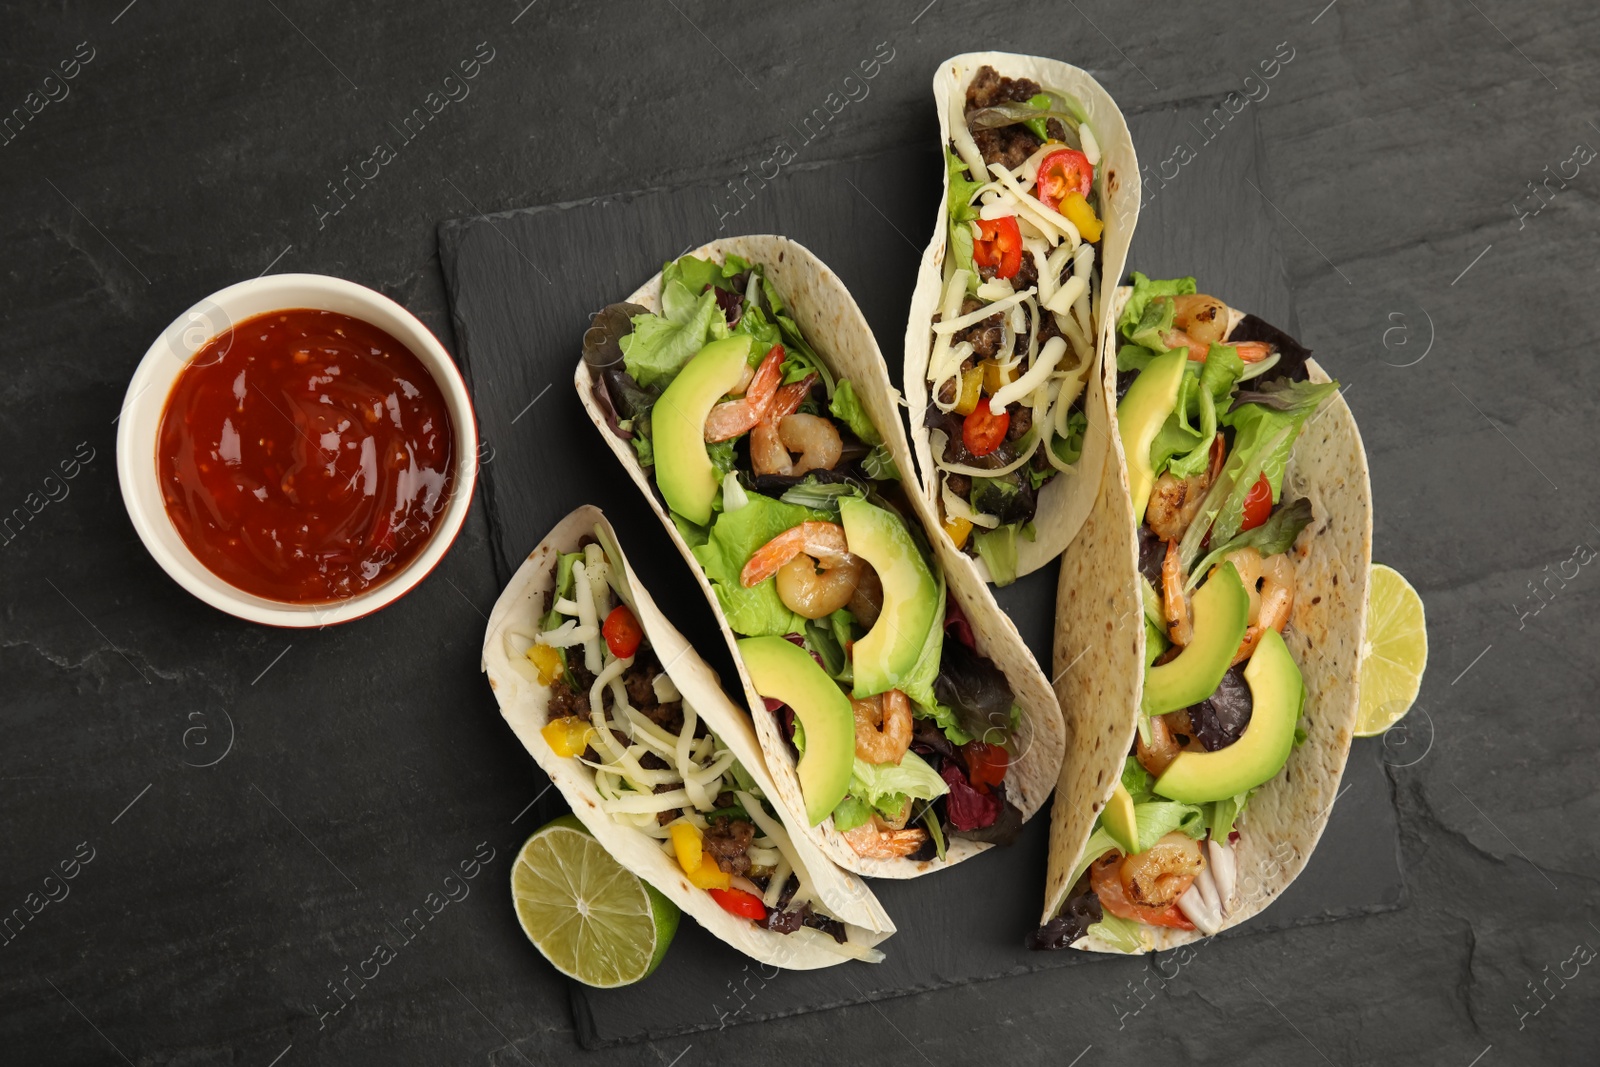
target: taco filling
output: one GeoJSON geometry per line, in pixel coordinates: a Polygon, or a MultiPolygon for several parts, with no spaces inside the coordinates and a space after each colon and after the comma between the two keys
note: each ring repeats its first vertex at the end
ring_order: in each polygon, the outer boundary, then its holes
{"type": "Polygon", "coordinates": [[[1305,349],[1273,327],[1196,291],[1194,278],[1152,282],[1138,273],[1118,320],[1118,418],[1139,534],[1146,646],[1144,693],[1137,736],[1114,793],[1096,823],[1062,909],[1033,938],[1034,947],[1061,948],[1090,933],[1114,948],[1141,950],[1140,924],[1215,933],[1241,900],[1233,843],[1251,792],[1278,775],[1304,735],[1299,723],[1306,696],[1301,674],[1283,638],[1296,595],[1296,543],[1313,519],[1310,500],[1284,498],[1284,475],[1297,435],[1339,385],[1307,381],[1305,349]]]}
{"type": "Polygon", "coordinates": [[[579,551],[559,555],[552,599],[535,635],[509,634],[526,647],[512,662],[524,661],[550,691],[548,718],[540,733],[557,757],[579,762],[591,772],[604,815],[653,839],[677,862],[690,883],[706,892],[729,915],[783,935],[810,928],[845,946],[847,926],[831,915],[806,882],[788,834],[758,785],[683,697],[656,657],[626,595],[626,582],[599,542],[588,536],[579,551]]]}
{"type": "Polygon", "coordinates": [[[1103,195],[1099,147],[1081,102],[1027,79],[1002,78],[991,66],[982,66],[951,109],[951,140],[947,147],[949,234],[927,375],[930,400],[924,416],[939,477],[937,499],[944,528],[958,548],[985,561],[992,581],[1004,586],[1016,578],[1016,538],[1031,537],[1038,492],[1080,459],[1087,422],[1083,390],[1095,363],[1099,249],[1103,195]]]}
{"type": "Polygon", "coordinates": [[[1021,812],[1005,795],[1019,710],[1005,675],[977,649],[901,486],[901,474],[850,379],[835,377],[805,339],[761,266],[731,254],[721,263],[686,255],[663,269],[660,315],[630,304],[602,311],[584,344],[599,402],[612,411],[612,431],[628,437],[711,585],[755,690],[797,759],[796,774],[810,825],[829,820],[859,856],[883,858],[941,859],[951,835],[1005,844],[1021,829],[1021,812]]]}

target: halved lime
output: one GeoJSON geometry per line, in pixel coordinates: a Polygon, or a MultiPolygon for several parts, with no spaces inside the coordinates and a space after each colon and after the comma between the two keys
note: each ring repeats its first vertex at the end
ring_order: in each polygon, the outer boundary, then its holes
{"type": "Polygon", "coordinates": [[[527,937],[560,972],[597,989],[628,985],[650,975],[664,957],[679,924],[680,911],[672,902],[616,861],[573,815],[563,816],[538,829],[522,846],[512,868],[511,887],[518,918],[527,937]]]}
{"type": "Polygon", "coordinates": [[[1418,593],[1396,570],[1381,564],[1372,565],[1369,588],[1367,626],[1360,667],[1359,714],[1356,736],[1381,735],[1405,715],[1415,701],[1427,661],[1428,650],[1424,606],[1418,593]]]}

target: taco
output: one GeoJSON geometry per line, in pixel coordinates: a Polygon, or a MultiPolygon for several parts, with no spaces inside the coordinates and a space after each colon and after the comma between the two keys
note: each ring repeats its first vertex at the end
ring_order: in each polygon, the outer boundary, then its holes
{"type": "Polygon", "coordinates": [[[1333,807],[1357,719],[1357,686],[1371,558],[1371,494],[1359,430],[1335,383],[1289,334],[1197,291],[1193,277],[1155,282],[1136,272],[1115,303],[1117,331],[1094,402],[1114,403],[1117,437],[1104,485],[1060,574],[1056,647],[1061,703],[1076,727],[1054,806],[1045,910],[1034,947],[1139,952],[1172,947],[1241,923],[1270,904],[1304,867],[1333,807]]]}
{"type": "Polygon", "coordinates": [[[1109,439],[1106,413],[1086,400],[1096,374],[1110,295],[1100,278],[1120,278],[1139,209],[1140,179],[1131,137],[1115,102],[1087,72],[1056,60],[1001,53],[971,53],[944,61],[933,79],[945,159],[945,190],[933,239],[922,256],[905,339],[904,376],[921,491],[952,545],[970,557],[981,576],[1002,586],[1058,557],[1079,530],[1099,486],[1109,439]]]}
{"type": "Polygon", "coordinates": [[[927,535],[931,514],[900,477],[912,469],[893,388],[869,328],[839,279],[805,248],[780,236],[748,236],[717,241],[673,262],[623,304],[603,309],[587,337],[575,384],[596,426],[652,504],[699,579],[734,655],[757,734],[786,811],[841,867],[877,877],[915,877],[1014,838],[1053,787],[1066,741],[1059,710],[1047,679],[987,589],[944,539],[927,535]]]}
{"type": "Polygon", "coordinates": [[[882,960],[875,946],[894,931],[893,923],[860,879],[839,870],[787,819],[746,716],[723,693],[712,670],[660,612],[631,569],[601,511],[585,506],[568,515],[528,556],[494,606],[485,637],[482,662],[505,719],[587,829],[619,862],[661,892],[709,932],[757,961],[794,970],[827,967],[849,959],[882,960]]]}

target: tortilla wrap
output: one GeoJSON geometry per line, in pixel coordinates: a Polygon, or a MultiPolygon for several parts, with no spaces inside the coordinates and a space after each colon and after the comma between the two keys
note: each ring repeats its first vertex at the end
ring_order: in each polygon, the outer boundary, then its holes
{"type": "MultiPolygon", "coordinates": [[[[1116,325],[1109,306],[1115,281],[1121,279],[1140,207],[1141,179],[1133,143],[1124,118],[1113,99],[1089,73],[1069,64],[1046,58],[999,52],[981,52],[958,55],[941,63],[932,81],[943,147],[950,142],[952,101],[964,99],[967,86],[979,68],[989,64],[1004,77],[1033,79],[1046,89],[1072,93],[1084,105],[1101,151],[1100,175],[1104,228],[1096,270],[1101,280],[1093,299],[1099,327],[1092,343],[1098,353],[1116,325]]],[[[947,172],[932,239],[923,253],[910,310],[904,348],[903,378],[922,493],[932,512],[938,516],[939,475],[933,459],[930,430],[922,423],[930,398],[926,377],[932,346],[932,327],[943,287],[943,269],[948,237],[949,180],[947,172]]],[[[1017,539],[1017,576],[1033,572],[1062,554],[1078,532],[1095,502],[1110,440],[1109,421],[1102,409],[1086,402],[1088,422],[1082,453],[1071,473],[1061,472],[1040,489],[1034,520],[1035,540],[1017,539]]],[[[991,580],[983,560],[958,552],[967,567],[985,581],[991,580]]],[[[935,538],[948,542],[941,529],[935,538]]]]}
{"type": "Polygon", "coordinates": [[[526,639],[538,632],[553,590],[558,556],[576,550],[584,536],[594,534],[624,579],[635,615],[668,675],[707,726],[734,755],[773,804],[789,832],[790,843],[783,850],[798,876],[846,927],[851,944],[861,950],[877,944],[894,932],[894,924],[865,883],[831,864],[784,813],[748,719],[723,692],[714,672],[659,610],[622,554],[613,530],[598,508],[584,505],[564,518],[527,557],[495,604],[486,631],[482,663],[503,715],[516,735],[591,834],[625,867],[648,882],[715,936],[761,963],[797,970],[831,966],[853,957],[827,935],[807,927],[787,935],[764,929],[724,911],[705,890],[693,886],[677,863],[656,841],[606,815],[590,769],[577,759],[557,756],[540,732],[546,721],[550,692],[507,640],[519,633],[526,639]]]}
{"type": "MultiPolygon", "coordinates": [[[[721,262],[731,252],[763,267],[808,341],[832,373],[855,383],[857,394],[901,471],[908,476],[913,468],[898,407],[900,400],[870,328],[840,279],[810,251],[785,236],[749,235],[712,241],[689,254],[721,262]]],[[[920,494],[910,490],[905,494],[927,534],[937,563],[946,575],[949,597],[960,606],[972,626],[978,649],[1005,674],[1022,715],[1016,738],[1018,752],[1007,773],[1007,798],[1029,819],[1052,791],[1065,747],[1064,729],[1053,689],[1010,618],[1003,613],[971,563],[934,529],[934,517],[920,494]]],[[[609,430],[606,416],[594,397],[595,379],[581,360],[574,379],[577,391],[594,424],[648,500],[699,581],[733,655],[758,737],[792,825],[802,827],[834,862],[848,870],[874,877],[909,878],[937,870],[983,851],[990,845],[959,838],[951,840],[944,860],[877,859],[858,856],[828,818],[814,828],[807,825],[794,757],[773,715],[766,710],[737,651],[736,637],[699,562],[673,523],[647,469],[641,466],[631,445],[609,430]]],[[[627,299],[655,312],[660,307],[660,273],[627,299]]]]}
{"type": "MultiPolygon", "coordinates": [[[[1266,908],[1302,871],[1331,814],[1357,721],[1359,664],[1364,636],[1372,538],[1372,507],[1367,461],[1357,425],[1341,394],[1333,394],[1306,423],[1289,454],[1282,495],[1309,499],[1314,516],[1291,552],[1297,586],[1286,640],[1308,692],[1301,724],[1307,735],[1275,777],[1254,792],[1236,828],[1236,887],[1221,928],[1235,927],[1266,908]]],[[[1142,622],[1137,525],[1131,501],[1125,454],[1115,427],[1116,367],[1114,323],[1132,289],[1121,287],[1107,316],[1114,329],[1105,338],[1098,394],[1114,429],[1105,480],[1081,532],[1064,558],[1060,572],[1054,657],[1058,692],[1072,736],[1056,791],[1042,923],[1054,916],[1073,887],[1066,883],[1081,861],[1095,818],[1110,798],[1135,737],[1143,688],[1146,639],[1142,622]]],[[[1202,932],[1140,926],[1146,951],[1167,949],[1203,938],[1202,932]]],[[[1120,952],[1091,935],[1074,943],[1075,949],[1120,952]]],[[[1312,383],[1331,380],[1314,359],[1305,363],[1312,383]]]]}

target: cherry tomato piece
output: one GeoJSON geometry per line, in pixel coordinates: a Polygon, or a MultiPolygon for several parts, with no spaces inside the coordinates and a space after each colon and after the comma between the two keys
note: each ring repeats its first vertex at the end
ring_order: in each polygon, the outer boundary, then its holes
{"type": "Polygon", "coordinates": [[[1195,928],[1175,904],[1162,908],[1139,905],[1128,898],[1120,876],[1122,854],[1111,851],[1092,864],[1090,869],[1091,886],[1098,897],[1104,910],[1116,916],[1149,925],[1191,930],[1195,928]]]}
{"type": "Polygon", "coordinates": [[[982,399],[974,410],[964,418],[962,432],[963,444],[974,457],[981,457],[993,453],[1004,442],[1009,426],[1009,412],[1003,410],[999,415],[992,414],[988,399],[982,399]]]}
{"type": "Polygon", "coordinates": [[[1013,277],[1021,267],[1022,241],[1016,218],[1012,215],[990,220],[977,220],[981,234],[974,239],[973,256],[976,266],[993,268],[995,277],[1006,279],[1013,277]]]}
{"type": "Polygon", "coordinates": [[[609,649],[613,655],[620,659],[631,657],[636,653],[643,639],[643,631],[632,611],[626,604],[619,604],[607,617],[602,628],[602,634],[609,649]]]}
{"type": "Polygon", "coordinates": [[[767,917],[767,911],[761,899],[751,893],[737,889],[713,889],[707,890],[713,899],[726,911],[736,916],[760,922],[767,917]]]}
{"type": "Polygon", "coordinates": [[[968,778],[972,786],[982,792],[989,792],[992,787],[1000,784],[1004,779],[1009,762],[1009,752],[999,745],[974,740],[962,746],[961,751],[968,769],[968,778]]]}
{"type": "Polygon", "coordinates": [[[1045,156],[1039,163],[1034,190],[1037,198],[1048,208],[1059,211],[1062,200],[1070,193],[1075,192],[1087,198],[1093,182],[1093,168],[1083,152],[1067,148],[1062,148],[1045,156]]]}
{"type": "Polygon", "coordinates": [[[1273,504],[1270,483],[1264,471],[1244,500],[1240,532],[1247,531],[1263,524],[1270,515],[1273,504]]]}

